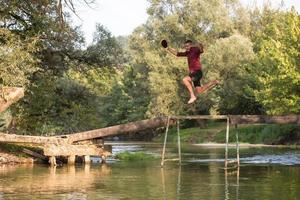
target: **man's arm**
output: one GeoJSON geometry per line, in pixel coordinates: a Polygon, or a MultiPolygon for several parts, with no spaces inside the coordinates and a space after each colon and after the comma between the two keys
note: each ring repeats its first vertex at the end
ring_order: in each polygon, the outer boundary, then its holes
{"type": "Polygon", "coordinates": [[[187,56],[187,52],[179,52],[175,49],[168,47],[167,46],[166,50],[173,55],[177,57],[186,57],[187,56]]]}
{"type": "Polygon", "coordinates": [[[199,48],[201,54],[202,53],[204,52],[204,48],[202,43],[197,43],[192,46],[195,47],[199,48]]]}
{"type": "Polygon", "coordinates": [[[168,52],[175,56],[177,56],[177,50],[173,48],[169,47],[166,48],[167,52],[168,52]]]}

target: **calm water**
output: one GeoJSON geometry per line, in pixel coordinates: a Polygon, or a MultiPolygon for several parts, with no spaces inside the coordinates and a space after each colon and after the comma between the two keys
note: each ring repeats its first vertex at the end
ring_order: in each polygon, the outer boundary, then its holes
{"type": "MultiPolygon", "coordinates": [[[[53,168],[41,165],[29,166],[0,166],[0,199],[103,199],[107,200],[124,199],[154,199],[167,199],[171,200],[182,199],[190,200],[195,199],[213,199],[273,199],[300,199],[300,149],[258,148],[247,148],[241,149],[242,164],[238,173],[225,173],[223,168],[224,148],[208,148],[192,146],[183,146],[183,162],[181,166],[174,162],[168,162],[164,168],[160,168],[160,160],[130,163],[111,160],[106,165],[94,164],[90,166],[79,165],[71,167],[66,166],[53,168]]],[[[161,145],[151,144],[114,144],[113,153],[124,151],[145,151],[158,156],[161,150],[161,145]]],[[[176,156],[176,149],[168,148],[168,156],[176,156]]]]}

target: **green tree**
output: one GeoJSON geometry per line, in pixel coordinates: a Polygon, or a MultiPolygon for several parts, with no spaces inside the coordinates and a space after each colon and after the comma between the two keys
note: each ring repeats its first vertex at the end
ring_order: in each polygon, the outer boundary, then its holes
{"type": "Polygon", "coordinates": [[[29,83],[29,78],[38,68],[39,61],[33,54],[38,51],[37,43],[39,39],[37,38],[30,38],[25,40],[21,40],[19,36],[6,29],[0,28],[0,78],[1,82],[0,88],[2,85],[9,86],[22,86],[29,83]]]}
{"type": "Polygon", "coordinates": [[[122,71],[118,71],[118,75],[114,79],[114,83],[109,94],[104,96],[101,109],[101,112],[107,122],[107,125],[112,125],[124,123],[142,119],[146,118],[146,112],[148,107],[149,101],[149,95],[147,87],[147,83],[144,79],[144,75],[139,72],[134,68],[127,65],[122,71]]]}
{"type": "Polygon", "coordinates": [[[222,80],[221,87],[216,93],[219,101],[215,109],[224,114],[258,114],[262,111],[261,107],[256,100],[252,90],[258,87],[255,80],[255,77],[249,73],[251,67],[250,63],[255,59],[255,55],[252,49],[252,42],[247,38],[238,34],[237,35],[233,35],[227,38],[218,39],[215,44],[211,45],[207,50],[203,57],[203,63],[208,72],[206,77],[214,78],[222,80]]]}
{"type": "Polygon", "coordinates": [[[81,45],[83,41],[77,29],[71,28],[67,21],[68,12],[64,12],[66,22],[63,27],[59,22],[61,16],[57,9],[58,2],[56,0],[44,1],[37,1],[31,0],[27,1],[17,0],[1,0],[0,19],[0,28],[9,30],[17,36],[19,36],[19,40],[27,40],[33,38],[39,38],[38,43],[39,51],[34,54],[34,57],[38,58],[41,62],[40,68],[44,70],[50,70],[54,73],[57,74],[67,70],[68,66],[64,60],[73,52],[75,48],[81,45]]]}
{"type": "Polygon", "coordinates": [[[94,32],[93,44],[89,46],[88,47],[84,53],[84,58],[85,62],[91,64],[96,65],[99,67],[109,66],[113,66],[115,67],[120,65],[126,62],[127,61],[124,54],[123,49],[115,37],[113,37],[111,33],[103,26],[99,24],[97,24],[95,34],[94,32]]]}
{"type": "Polygon", "coordinates": [[[277,15],[276,18],[257,34],[257,39],[255,44],[255,48],[257,52],[257,61],[254,72],[256,72],[257,80],[260,84],[260,89],[255,91],[257,99],[265,108],[268,114],[289,114],[294,113],[296,114],[300,112],[300,67],[300,48],[299,44],[300,32],[300,15],[293,9],[288,12],[282,12],[277,15]]]}
{"type": "MultiPolygon", "coordinates": [[[[226,38],[238,31],[243,30],[243,26],[238,26],[237,19],[240,15],[236,12],[239,5],[238,1],[225,1],[221,0],[207,1],[192,0],[186,1],[176,0],[172,1],[164,0],[152,0],[148,9],[149,18],[147,22],[135,30],[130,39],[130,47],[135,69],[140,71],[144,71],[143,75],[146,82],[150,100],[147,109],[146,116],[151,117],[162,115],[179,114],[187,114],[192,113],[196,114],[207,113],[216,102],[212,99],[217,97],[214,95],[202,95],[195,107],[187,106],[186,103],[188,96],[184,87],[181,83],[181,79],[187,74],[187,66],[186,59],[178,59],[167,54],[160,46],[160,39],[167,39],[172,47],[181,49],[182,43],[187,39],[191,39],[197,42],[203,42],[206,51],[220,38],[226,38]]],[[[234,56],[236,66],[240,59],[234,56]]],[[[220,66],[215,70],[222,70],[220,66]]],[[[241,19],[238,23],[242,24],[241,19]]],[[[213,56],[212,50],[210,55],[213,56]]]]}
{"type": "Polygon", "coordinates": [[[18,132],[38,135],[59,134],[64,134],[93,129],[102,127],[105,122],[100,114],[100,98],[94,90],[104,91],[107,90],[105,84],[103,87],[103,84],[109,75],[104,76],[97,76],[97,80],[93,80],[93,84],[88,82],[95,77],[94,72],[80,73],[72,71],[67,73],[61,77],[49,75],[47,79],[44,78],[46,74],[36,75],[36,82],[30,86],[29,91],[25,96],[15,115],[16,116],[17,130],[18,132]]]}

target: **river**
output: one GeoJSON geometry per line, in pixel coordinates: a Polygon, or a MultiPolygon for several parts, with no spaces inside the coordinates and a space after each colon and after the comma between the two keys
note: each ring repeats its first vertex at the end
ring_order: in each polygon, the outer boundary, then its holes
{"type": "MultiPolygon", "coordinates": [[[[224,170],[224,148],[216,147],[206,147],[191,145],[183,145],[182,152],[182,166],[175,162],[168,162],[161,168],[159,159],[150,161],[136,162],[127,162],[110,159],[107,164],[94,163],[86,166],[82,165],[55,167],[44,165],[0,166],[0,199],[54,199],[74,199],[83,200],[88,199],[113,200],[122,199],[127,200],[154,199],[173,200],[180,199],[184,200],[231,199],[284,199],[300,199],[300,149],[294,148],[276,148],[270,147],[240,148],[241,166],[238,172],[234,170],[224,170]]],[[[113,154],[124,151],[143,151],[159,157],[162,148],[162,144],[144,143],[113,143],[113,154]]],[[[172,157],[176,156],[177,149],[170,146],[167,150],[167,156],[172,157]]],[[[230,149],[230,157],[234,157],[234,150],[230,149]]],[[[94,158],[95,163],[99,160],[94,158]]]]}

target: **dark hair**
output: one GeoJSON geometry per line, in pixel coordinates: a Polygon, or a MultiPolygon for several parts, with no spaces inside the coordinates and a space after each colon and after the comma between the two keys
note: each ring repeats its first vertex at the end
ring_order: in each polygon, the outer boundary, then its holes
{"type": "Polygon", "coordinates": [[[187,43],[193,43],[191,39],[190,41],[189,39],[185,41],[185,45],[187,43]]]}

